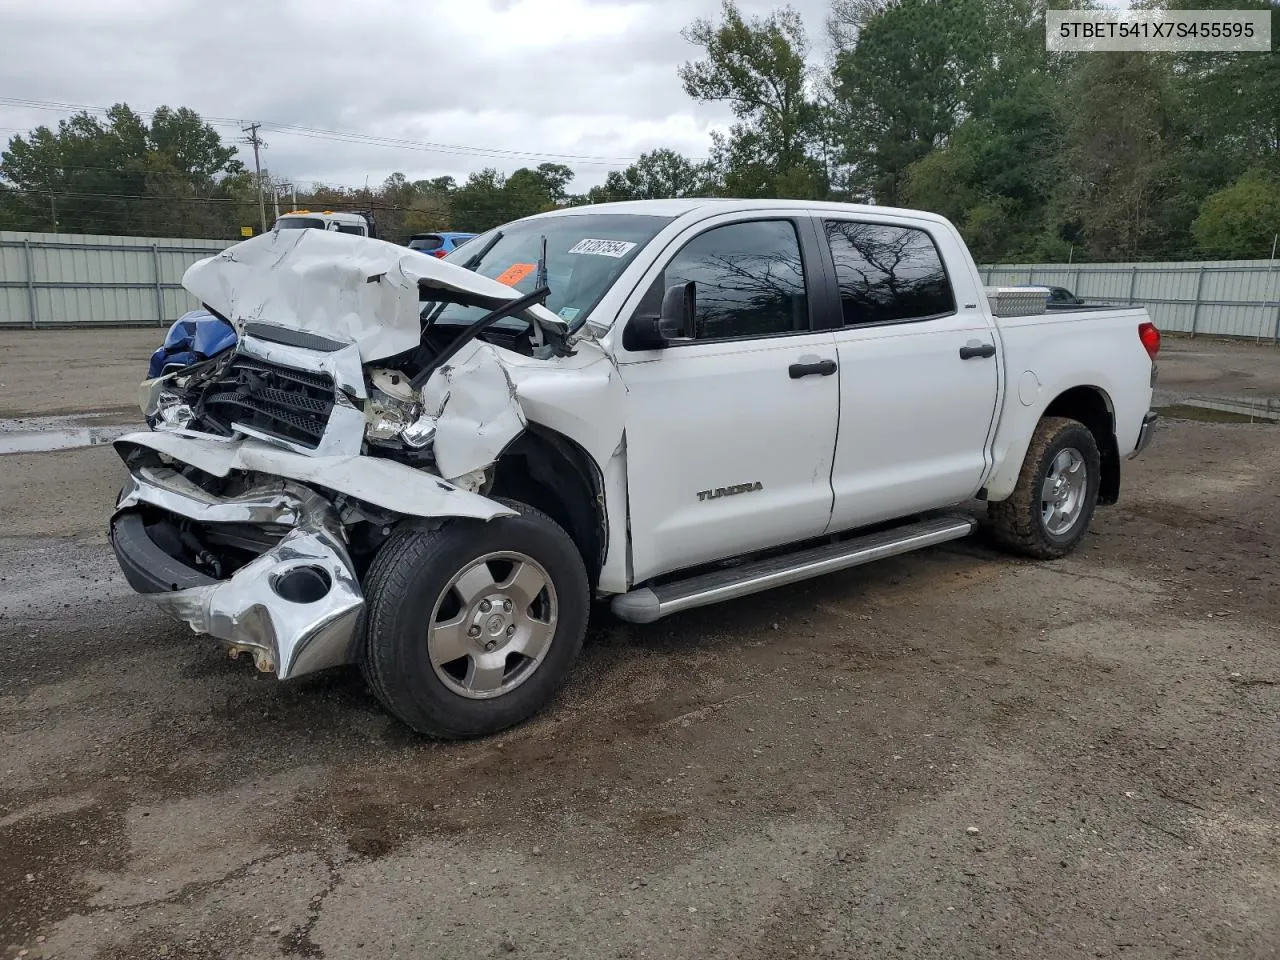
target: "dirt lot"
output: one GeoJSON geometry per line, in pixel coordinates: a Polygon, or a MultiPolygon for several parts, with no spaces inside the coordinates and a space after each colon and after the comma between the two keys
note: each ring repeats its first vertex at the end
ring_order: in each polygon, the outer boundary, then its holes
{"type": "MultiPolygon", "coordinates": [[[[1076,556],[1049,565],[1013,561],[972,540],[643,627],[598,622],[573,681],[544,716],[496,738],[460,746],[421,742],[384,715],[352,671],[276,684],[163,618],[123,585],[102,534],[120,472],[108,448],[0,457],[0,638],[0,950],[30,958],[384,958],[1249,957],[1280,956],[1280,425],[1169,422],[1146,456],[1127,465],[1121,504],[1102,510],[1076,556]]],[[[56,367],[87,333],[0,334],[0,416],[118,410],[132,402],[137,373],[159,333],[94,333],[94,354],[122,361],[56,367]]],[[[1280,396],[1280,351],[1200,341],[1165,343],[1160,403],[1200,394],[1280,396]]]]}

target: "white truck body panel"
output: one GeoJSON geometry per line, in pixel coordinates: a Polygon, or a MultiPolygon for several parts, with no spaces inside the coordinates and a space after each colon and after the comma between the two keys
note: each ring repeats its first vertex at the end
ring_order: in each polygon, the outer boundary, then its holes
{"type": "Polygon", "coordinates": [[[1132,451],[1151,398],[1150,361],[1136,333],[1145,310],[1082,310],[1006,318],[993,315],[976,265],[954,224],[931,213],[880,207],[770,200],[766,201],[665,201],[660,209],[683,215],[656,237],[607,294],[588,322],[606,350],[615,355],[630,398],[626,417],[632,584],[694,564],[962,503],[978,495],[1001,500],[1012,491],[1035,426],[1052,400],[1075,386],[1101,389],[1113,412],[1120,456],[1132,451]],[[918,322],[844,328],[744,341],[716,341],[631,353],[621,345],[621,330],[674,253],[696,235],[729,222],[799,215],[921,228],[931,236],[943,261],[957,304],[954,314],[918,322]],[[789,362],[836,358],[839,375],[794,381],[785,376],[789,362]],[[759,481],[752,495],[698,500],[701,490],[759,481]],[[960,360],[958,349],[972,343],[995,346],[994,357],[960,360]],[[1019,383],[1029,375],[1040,385],[1030,403],[1020,397],[1019,383]]]}
{"type": "Polygon", "coordinates": [[[1150,374],[1151,362],[1134,331],[1149,318],[1141,307],[1109,310],[1057,312],[1031,316],[998,319],[1004,358],[1005,377],[1009,385],[1000,412],[994,443],[994,466],[986,483],[988,499],[1003,500],[1013,489],[1034,429],[1050,402],[1074,387],[1091,386],[1101,391],[1113,416],[1117,450],[1122,458],[1133,452],[1153,391],[1150,374]]]}

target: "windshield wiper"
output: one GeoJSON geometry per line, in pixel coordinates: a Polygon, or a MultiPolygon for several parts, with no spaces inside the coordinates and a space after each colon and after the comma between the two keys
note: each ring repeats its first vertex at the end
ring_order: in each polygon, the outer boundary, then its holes
{"type": "Polygon", "coordinates": [[[542,287],[525,296],[508,302],[494,309],[464,329],[445,349],[422,368],[409,382],[413,390],[420,390],[434,372],[446,363],[486,328],[499,320],[523,311],[535,304],[544,302],[550,292],[547,288],[542,287]]]}
{"type": "Polygon", "coordinates": [[[480,262],[501,239],[504,235],[502,231],[498,231],[484,246],[462,264],[463,269],[474,270],[480,262]]]}
{"type": "Polygon", "coordinates": [[[534,286],[538,289],[547,287],[547,238],[543,234],[540,239],[540,255],[538,260],[534,286]]]}

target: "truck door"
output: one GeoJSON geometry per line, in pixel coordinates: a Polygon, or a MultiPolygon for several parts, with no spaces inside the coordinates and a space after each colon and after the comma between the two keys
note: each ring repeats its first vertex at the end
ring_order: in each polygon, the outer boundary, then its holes
{"type": "Polygon", "coordinates": [[[621,317],[614,337],[620,371],[628,390],[626,449],[633,582],[641,582],[655,575],[821,534],[829,522],[832,500],[830,480],[839,402],[834,334],[814,331],[811,293],[820,246],[805,218],[756,211],[721,216],[697,224],[675,239],[642,281],[641,287],[696,282],[695,337],[660,349],[628,351],[621,345],[621,329],[630,315],[621,317]]]}
{"type": "Polygon", "coordinates": [[[968,274],[949,276],[946,264],[969,263],[958,237],[925,220],[916,225],[824,213],[817,220],[837,283],[830,298],[823,298],[825,324],[834,327],[839,366],[840,418],[832,475],[834,499],[830,533],[960,502],[977,493],[986,471],[1000,379],[999,343],[981,299],[982,291],[968,274]]]}

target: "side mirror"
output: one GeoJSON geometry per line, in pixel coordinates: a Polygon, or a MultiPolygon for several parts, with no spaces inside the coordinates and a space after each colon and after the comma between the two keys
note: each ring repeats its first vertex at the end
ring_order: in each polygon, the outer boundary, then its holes
{"type": "Polygon", "coordinates": [[[693,339],[696,304],[696,285],[692,280],[684,283],[674,284],[663,289],[656,284],[645,297],[623,331],[623,346],[629,350],[664,349],[671,341],[693,339]]]}

